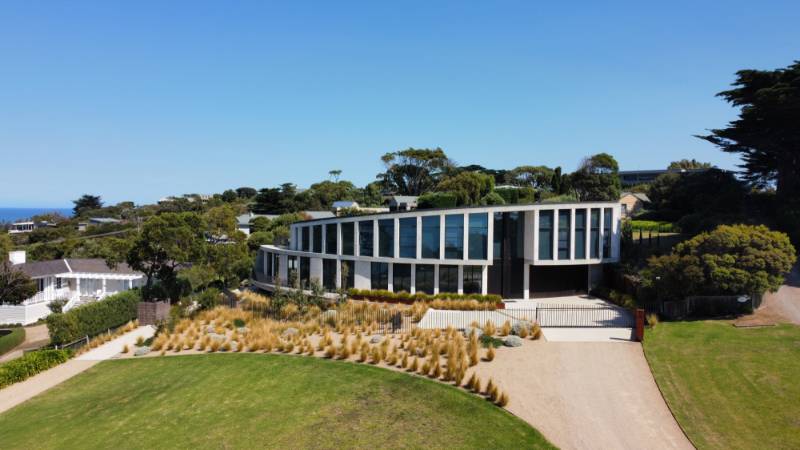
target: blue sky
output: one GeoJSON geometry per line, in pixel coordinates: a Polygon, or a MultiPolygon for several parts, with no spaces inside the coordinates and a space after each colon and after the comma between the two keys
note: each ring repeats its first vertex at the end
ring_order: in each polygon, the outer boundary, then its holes
{"type": "Polygon", "coordinates": [[[691,136],[735,118],[735,110],[713,95],[730,85],[738,68],[782,68],[800,57],[800,5],[796,2],[558,2],[298,2],[104,1],[57,2],[9,1],[0,4],[0,202],[0,206],[63,206],[84,192],[102,195],[107,201],[152,202],[165,195],[190,192],[211,193],[238,186],[266,187],[289,181],[304,186],[327,177],[329,169],[343,169],[343,177],[363,186],[381,169],[381,154],[408,147],[441,147],[458,162],[503,169],[525,164],[544,164],[573,170],[583,156],[602,151],[614,154],[623,169],[661,168],[671,160],[692,157],[732,169],[738,160],[691,136]]]}

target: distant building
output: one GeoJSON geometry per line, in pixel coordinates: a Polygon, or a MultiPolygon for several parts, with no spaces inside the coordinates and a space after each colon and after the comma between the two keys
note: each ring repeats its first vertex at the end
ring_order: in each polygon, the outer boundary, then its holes
{"type": "Polygon", "coordinates": [[[259,217],[263,217],[271,220],[277,218],[279,215],[271,214],[257,214],[251,212],[244,214],[237,216],[237,229],[247,235],[251,234],[250,226],[250,222],[254,219],[259,217]]]}
{"type": "Polygon", "coordinates": [[[644,170],[622,171],[618,172],[622,186],[632,186],[642,184],[650,184],[660,175],[667,173],[678,173],[682,174],[695,173],[701,173],[710,169],[705,168],[701,168],[699,169],[666,169],[644,170]]]}
{"type": "Polygon", "coordinates": [[[621,217],[629,217],[645,209],[650,202],[650,200],[647,195],[643,193],[623,192],[620,197],[621,211],[621,217]]]}
{"type": "Polygon", "coordinates": [[[54,226],[57,224],[46,221],[40,221],[36,222],[32,221],[21,221],[19,222],[15,222],[9,225],[8,233],[10,234],[29,233],[39,228],[54,226]]]}
{"type": "Polygon", "coordinates": [[[98,225],[115,224],[122,223],[120,219],[111,218],[97,217],[93,217],[95,218],[90,218],[88,223],[90,226],[93,225],[98,225]]]}
{"type": "Polygon", "coordinates": [[[13,324],[20,323],[25,325],[35,322],[51,314],[48,304],[54,301],[65,301],[62,310],[66,311],[83,304],[101,300],[110,295],[140,286],[144,283],[145,276],[122,263],[113,268],[109,267],[103,259],[64,259],[45,261],[27,262],[25,251],[14,251],[9,254],[9,260],[12,264],[12,269],[23,272],[36,282],[38,292],[18,305],[4,304],[0,297],[0,324],[13,324]]]}
{"type": "Polygon", "coordinates": [[[418,200],[418,196],[414,196],[392,195],[387,201],[388,207],[391,212],[400,211],[409,211],[417,209],[418,200]]]}

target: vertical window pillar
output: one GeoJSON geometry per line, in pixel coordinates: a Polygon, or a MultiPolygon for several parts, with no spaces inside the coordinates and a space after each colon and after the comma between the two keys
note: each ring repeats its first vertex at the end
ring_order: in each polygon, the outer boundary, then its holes
{"type": "MultiPolygon", "coordinates": [[[[422,238],[423,234],[422,225],[422,217],[417,215],[416,220],[416,230],[417,228],[416,237],[416,258],[422,258],[422,238]]],[[[414,271],[412,267],[412,278],[414,271]]],[[[414,285],[412,280],[412,290],[414,285]]]]}
{"type": "Polygon", "coordinates": [[[439,293],[439,277],[440,267],[439,263],[434,265],[433,284],[434,282],[433,290],[433,294],[435,295],[439,293]]]}
{"type": "Polygon", "coordinates": [[[411,283],[410,290],[410,294],[413,294],[412,295],[416,293],[416,264],[411,263],[410,282],[411,283]]]}
{"type": "Polygon", "coordinates": [[[482,267],[482,271],[481,294],[483,295],[487,295],[488,291],[488,265],[483,265],[485,266],[480,266],[482,267]]]}
{"type": "Polygon", "coordinates": [[[457,293],[460,295],[464,294],[463,293],[463,286],[464,268],[463,264],[458,266],[458,270],[457,293]]]}
{"type": "Polygon", "coordinates": [[[523,299],[529,299],[530,281],[530,266],[529,262],[524,264],[523,283],[523,299]]]}
{"type": "Polygon", "coordinates": [[[576,217],[575,208],[570,208],[570,227],[569,231],[570,235],[570,246],[569,257],[570,261],[575,259],[575,237],[576,217]]]}
{"type": "MultiPolygon", "coordinates": [[[[393,225],[393,254],[392,252],[394,258],[400,258],[400,229],[399,218],[394,218],[393,225]]],[[[391,274],[391,267],[390,272],[391,274]]]]}
{"type": "Polygon", "coordinates": [[[537,208],[534,212],[534,220],[532,225],[533,227],[533,257],[534,261],[538,261],[539,259],[539,211],[537,208]]]}
{"type": "MultiPolygon", "coordinates": [[[[393,274],[394,264],[390,263],[388,265],[388,282],[387,287],[388,291],[393,292],[394,292],[393,282],[394,278],[393,274]]],[[[396,220],[395,222],[395,227],[396,225],[396,220]]]]}
{"type": "Polygon", "coordinates": [[[439,254],[437,258],[439,260],[443,259],[444,250],[445,246],[445,226],[446,228],[445,219],[445,215],[439,215],[439,244],[440,242],[439,249],[439,254]]]}

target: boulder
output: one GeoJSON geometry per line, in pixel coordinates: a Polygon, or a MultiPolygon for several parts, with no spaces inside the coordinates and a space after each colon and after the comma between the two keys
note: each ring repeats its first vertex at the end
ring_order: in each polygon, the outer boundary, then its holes
{"type": "Polygon", "coordinates": [[[379,335],[375,335],[371,337],[369,342],[372,344],[379,344],[383,339],[383,337],[379,335]]]}
{"type": "Polygon", "coordinates": [[[247,333],[250,330],[245,326],[243,327],[238,327],[237,330],[238,333],[243,334],[247,333]]]}
{"type": "Polygon", "coordinates": [[[133,354],[135,356],[142,356],[147,354],[151,351],[150,347],[146,346],[142,346],[140,347],[136,347],[136,348],[133,354]]]}
{"type": "Polygon", "coordinates": [[[473,327],[469,327],[464,330],[464,333],[465,337],[470,338],[471,334],[475,333],[479,339],[483,335],[483,331],[481,328],[473,327]]]}
{"type": "Polygon", "coordinates": [[[525,320],[518,320],[513,323],[512,328],[512,334],[516,335],[520,335],[522,329],[527,329],[528,332],[530,332],[532,326],[532,322],[525,320]]]}
{"type": "Polygon", "coordinates": [[[231,352],[235,352],[238,350],[239,344],[239,343],[235,341],[231,341],[230,344],[230,350],[231,352]]]}
{"type": "Polygon", "coordinates": [[[505,338],[503,341],[504,346],[511,347],[518,347],[522,346],[523,342],[522,338],[521,337],[512,335],[505,338]]]}
{"type": "Polygon", "coordinates": [[[226,340],[226,336],[223,334],[212,333],[208,333],[209,338],[212,340],[219,342],[223,342],[226,340]]]}
{"type": "Polygon", "coordinates": [[[215,333],[215,327],[212,325],[207,325],[205,329],[205,332],[209,334],[214,333],[215,333]]]}
{"type": "Polygon", "coordinates": [[[299,330],[293,327],[290,327],[283,331],[284,332],[280,335],[284,338],[294,337],[295,336],[299,334],[299,330]]]}

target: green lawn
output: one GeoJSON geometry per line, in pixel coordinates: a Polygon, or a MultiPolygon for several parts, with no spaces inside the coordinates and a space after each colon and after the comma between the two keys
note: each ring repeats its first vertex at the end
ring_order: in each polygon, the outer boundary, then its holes
{"type": "Polygon", "coordinates": [[[713,321],[662,323],[645,335],[644,349],[655,378],[676,418],[697,448],[742,449],[769,448],[800,448],[800,327],[790,325],[762,328],[735,328],[729,322],[713,321]]]}
{"type": "Polygon", "coordinates": [[[368,366],[306,357],[254,354],[216,354],[107,361],[0,416],[0,446],[7,449],[28,448],[193,448],[454,448],[551,448],[550,444],[532,427],[492,404],[458,389],[417,377],[368,366]]]}
{"type": "Polygon", "coordinates": [[[0,334],[0,356],[8,352],[16,347],[24,341],[26,333],[24,327],[17,327],[13,328],[10,328],[10,333],[5,333],[0,334]]]}

